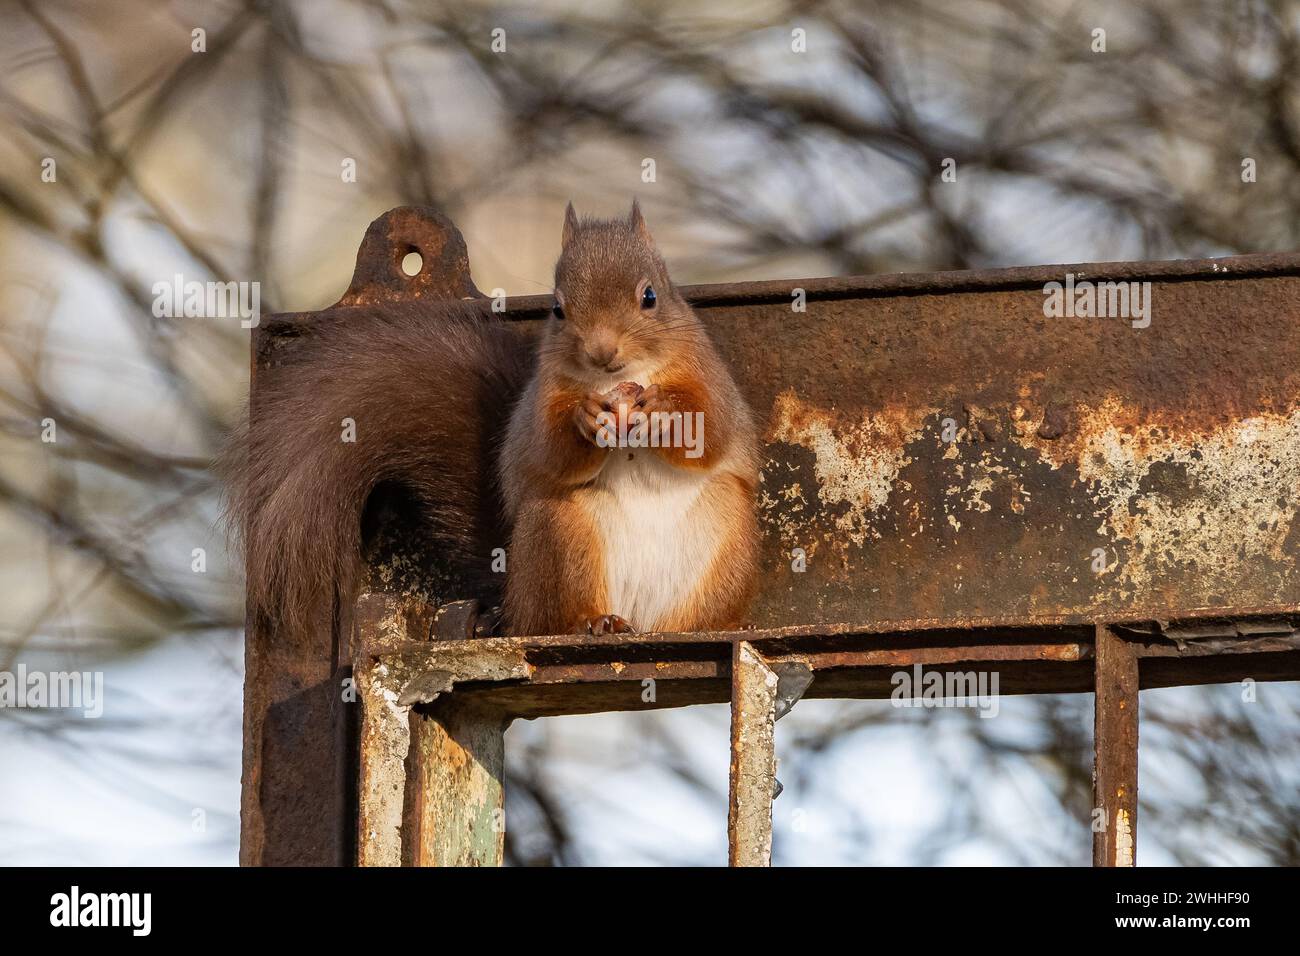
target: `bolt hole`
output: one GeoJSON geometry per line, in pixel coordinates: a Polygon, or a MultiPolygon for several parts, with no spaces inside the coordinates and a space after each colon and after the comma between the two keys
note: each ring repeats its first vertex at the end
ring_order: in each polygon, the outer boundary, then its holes
{"type": "Polygon", "coordinates": [[[419,274],[423,266],[423,260],[421,255],[418,251],[412,250],[405,255],[401,263],[401,267],[404,274],[408,276],[413,277],[419,274]]]}

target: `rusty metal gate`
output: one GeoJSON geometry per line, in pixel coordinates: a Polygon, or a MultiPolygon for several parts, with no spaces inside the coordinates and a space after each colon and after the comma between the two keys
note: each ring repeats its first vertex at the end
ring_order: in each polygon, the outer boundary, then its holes
{"type": "MultiPolygon", "coordinates": [[[[289,643],[256,619],[247,625],[241,861],[246,864],[500,864],[502,856],[504,732],[512,719],[731,701],[730,862],[744,866],[770,862],[775,718],[801,697],[888,698],[900,669],[996,671],[1001,693],[1094,692],[1096,718],[1094,864],[1131,865],[1136,850],[1138,698],[1143,687],[1300,678],[1300,255],[1260,255],[1201,261],[1129,263],[697,286],[685,288],[765,428],[760,509],[765,548],[753,629],[732,633],[487,637],[475,602],[424,547],[402,500],[386,503],[368,540],[368,582],[357,602],[317,608],[311,638],[289,643]],[[1148,295],[1147,318],[1049,315],[1054,282],[1095,299],[1148,295]]],[[[460,232],[434,211],[402,207],[374,221],[363,240],[351,286],[338,304],[319,313],[275,315],[254,333],[252,400],[283,349],[370,304],[412,298],[477,298],[460,232]],[[400,267],[411,251],[424,263],[414,278],[400,267]]],[[[521,337],[535,337],[550,305],[549,296],[512,297],[505,314],[521,337]]]]}

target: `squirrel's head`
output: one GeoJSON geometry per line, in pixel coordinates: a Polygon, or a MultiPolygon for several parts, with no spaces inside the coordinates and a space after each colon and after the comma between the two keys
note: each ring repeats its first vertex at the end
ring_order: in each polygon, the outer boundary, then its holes
{"type": "Polygon", "coordinates": [[[545,346],[548,353],[557,357],[569,374],[582,380],[635,379],[642,369],[657,367],[674,349],[701,332],[700,324],[671,281],[642,216],[636,200],[627,219],[602,220],[578,219],[571,202],[566,210],[561,253],[556,266],[554,319],[549,324],[545,346]]]}

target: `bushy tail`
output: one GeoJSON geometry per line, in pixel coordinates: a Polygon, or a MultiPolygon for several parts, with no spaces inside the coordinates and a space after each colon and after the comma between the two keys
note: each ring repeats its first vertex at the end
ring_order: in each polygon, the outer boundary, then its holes
{"type": "Polygon", "coordinates": [[[462,575],[481,580],[488,573],[491,549],[506,544],[494,470],[511,407],[527,375],[528,355],[515,334],[471,305],[444,302],[377,306],[375,314],[315,327],[286,349],[283,364],[259,378],[247,419],[235,432],[219,464],[227,485],[227,517],[246,555],[248,609],[296,633],[337,587],[345,599],[355,586],[360,557],[362,512],[371,493],[380,483],[400,483],[424,509],[430,537],[462,575]],[[345,441],[349,419],[355,440],[345,441]]]}

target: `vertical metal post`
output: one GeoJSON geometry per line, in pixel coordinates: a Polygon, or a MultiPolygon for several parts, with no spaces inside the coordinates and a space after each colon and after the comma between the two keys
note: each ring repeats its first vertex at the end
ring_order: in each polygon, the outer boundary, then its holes
{"type": "Polygon", "coordinates": [[[1137,816],[1139,686],[1137,657],[1134,647],[1105,625],[1098,625],[1096,631],[1094,805],[1098,814],[1093,827],[1093,866],[1134,866],[1136,854],[1137,816]]]}
{"type": "Polygon", "coordinates": [[[427,706],[412,708],[410,716],[410,748],[406,771],[406,791],[402,847],[402,865],[421,866],[500,866],[504,855],[504,734],[508,722],[501,714],[449,695],[427,706]]]}
{"type": "Polygon", "coordinates": [[[403,808],[406,785],[405,765],[410,741],[408,718],[410,708],[397,705],[395,691],[386,685],[374,664],[359,662],[355,669],[358,698],[362,715],[360,736],[357,865],[369,867],[402,865],[403,808]]]}
{"type": "Polygon", "coordinates": [[[406,599],[383,593],[362,593],[354,607],[356,657],[353,668],[356,684],[356,699],[360,709],[358,759],[357,864],[361,866],[401,866],[403,809],[406,786],[406,762],[410,743],[409,720],[411,707],[401,700],[402,683],[378,657],[384,651],[403,644],[429,639],[435,611],[418,599],[406,599]]]}
{"type": "Polygon", "coordinates": [[[352,862],[356,798],[355,727],[353,706],[344,699],[346,683],[351,674],[348,640],[351,628],[348,609],[326,608],[315,614],[298,639],[291,639],[250,614],[246,623],[240,855],[240,865],[343,866],[352,862]]]}
{"type": "Polygon", "coordinates": [[[776,713],[778,675],[747,641],[734,644],[732,667],[730,796],[728,826],[730,866],[770,866],[772,845],[772,804],[775,782],[774,728],[776,713]]]}

